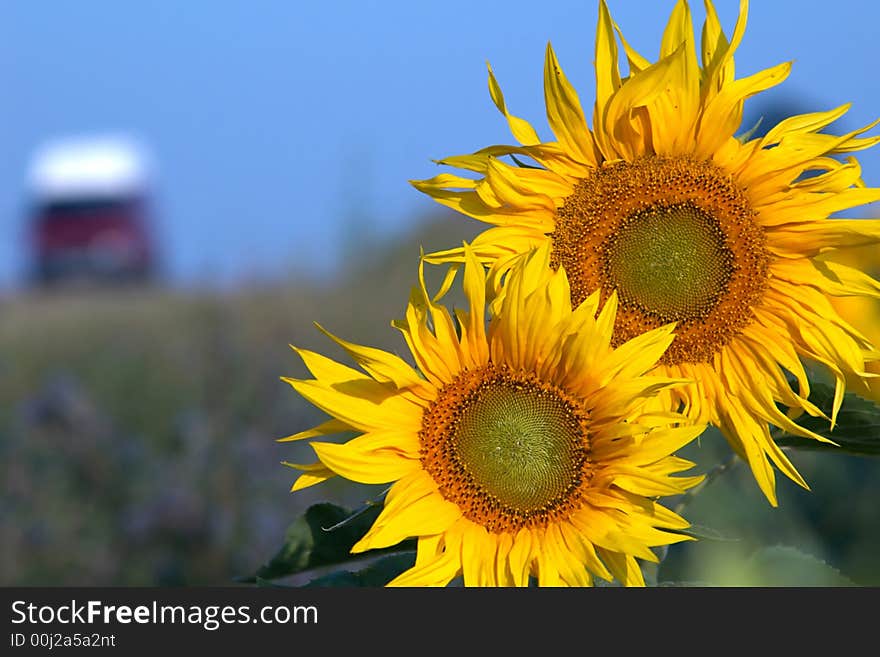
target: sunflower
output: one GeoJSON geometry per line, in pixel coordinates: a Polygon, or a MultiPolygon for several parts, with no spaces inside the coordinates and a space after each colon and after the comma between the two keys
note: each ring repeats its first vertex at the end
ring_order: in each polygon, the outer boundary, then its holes
{"type": "MultiPolygon", "coordinates": [[[[880,220],[830,219],[831,214],[880,199],[880,190],[865,187],[857,160],[833,156],[867,148],[880,140],[858,136],[876,124],[839,136],[819,132],[845,113],[848,107],[788,117],[759,138],[733,136],[741,124],[744,100],[785,80],[791,65],[786,62],[737,80],[733,56],[745,32],[747,5],[743,0],[731,40],[726,39],[711,1],[707,0],[699,57],[687,2],[678,1],[663,34],[658,61],[651,63],[628,44],[601,1],[595,50],[596,97],[590,130],[580,101],[548,44],[543,82],[548,121],[556,140],[543,142],[528,122],[510,113],[490,66],[489,93],[520,145],[490,146],[470,155],[449,157],[437,162],[470,172],[464,175],[446,173],[411,184],[440,203],[490,225],[472,244],[482,263],[503,269],[517,255],[543,244],[551,245],[551,266],[567,270],[574,305],[598,291],[603,301],[616,292],[619,304],[612,345],[675,321],[675,340],[658,363],[659,374],[695,382],[664,394],[671,407],[719,428],[734,450],[748,462],[760,488],[775,507],[775,467],[806,489],[806,482],[773,440],[770,428],[828,441],[792,420],[804,412],[834,423],[848,382],[866,378],[866,362],[879,357],[869,340],[835,311],[830,299],[835,296],[880,296],[880,284],[862,272],[834,261],[836,249],[880,242],[880,220]],[[817,361],[834,375],[836,390],[830,416],[809,401],[810,387],[803,363],[817,361]],[[618,39],[628,62],[629,74],[622,77],[618,64],[618,39]]],[[[427,255],[431,263],[462,262],[463,250],[453,249],[427,255]]]]}
{"type": "Polygon", "coordinates": [[[671,325],[651,330],[613,349],[610,344],[617,303],[613,295],[599,313],[599,294],[594,294],[572,309],[566,272],[549,268],[549,248],[525,256],[504,278],[500,293],[486,312],[486,271],[468,250],[462,283],[470,309],[450,312],[427,293],[422,269],[403,320],[394,323],[406,340],[418,371],[397,356],[330,336],[364,369],[364,374],[313,352],[297,349],[315,379],[285,379],[301,396],[333,417],[322,425],[284,440],[296,440],[348,430],[361,434],[345,443],[311,442],[319,461],[310,465],[292,465],[303,472],[291,488],[296,491],[336,475],[365,484],[391,483],[380,515],[352,552],[392,546],[409,537],[418,537],[415,565],[390,583],[402,586],[443,586],[461,574],[465,585],[527,585],[533,575],[540,585],[591,585],[595,576],[629,585],[645,584],[637,559],[658,561],[651,548],[686,540],[687,521],[658,503],[657,497],[681,494],[702,477],[672,476],[694,465],[671,454],[703,431],[680,415],[650,410],[650,400],[663,390],[683,384],[679,380],[643,374],[654,366],[672,340],[671,325]]]}

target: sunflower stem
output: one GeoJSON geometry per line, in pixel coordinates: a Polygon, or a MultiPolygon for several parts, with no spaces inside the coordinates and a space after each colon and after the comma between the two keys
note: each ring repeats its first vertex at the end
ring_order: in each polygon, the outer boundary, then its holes
{"type": "Polygon", "coordinates": [[[689,503],[694,499],[696,495],[725,472],[729,470],[739,461],[739,457],[734,453],[726,460],[712,468],[705,476],[701,482],[684,494],[677,505],[674,510],[677,514],[681,514],[689,503]]]}
{"type": "Polygon", "coordinates": [[[366,501],[360,508],[355,510],[348,516],[340,521],[329,527],[322,527],[321,529],[326,532],[331,532],[347,524],[369,509],[381,503],[390,489],[390,485],[378,495],[371,499],[366,501]]]}

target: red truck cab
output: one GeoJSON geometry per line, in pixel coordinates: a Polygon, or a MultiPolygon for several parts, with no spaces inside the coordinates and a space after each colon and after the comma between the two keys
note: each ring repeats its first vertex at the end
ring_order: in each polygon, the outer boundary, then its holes
{"type": "Polygon", "coordinates": [[[153,277],[155,266],[154,244],[151,235],[151,206],[148,164],[143,150],[134,141],[118,138],[79,138],[54,141],[43,146],[34,154],[29,175],[29,231],[31,250],[31,279],[35,284],[44,285],[83,280],[94,282],[144,282],[153,277]]]}

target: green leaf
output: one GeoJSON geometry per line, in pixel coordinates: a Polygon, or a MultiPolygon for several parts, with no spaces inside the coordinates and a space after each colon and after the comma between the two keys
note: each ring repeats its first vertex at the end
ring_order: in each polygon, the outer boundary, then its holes
{"type": "Polygon", "coordinates": [[[711,574],[694,580],[662,580],[656,586],[667,587],[849,587],[858,585],[826,562],[797,548],[784,545],[776,545],[758,548],[747,558],[729,556],[716,564],[711,574]]]}
{"type": "MultiPolygon", "coordinates": [[[[365,554],[351,555],[352,546],[364,536],[381,512],[382,504],[370,504],[362,511],[354,512],[330,503],[320,503],[309,507],[303,515],[288,527],[283,545],[268,563],[259,568],[252,576],[240,578],[239,582],[264,584],[268,581],[319,568],[364,560],[365,554]]],[[[415,540],[407,540],[395,546],[368,552],[368,556],[415,549],[415,540]]]]}
{"type": "Polygon", "coordinates": [[[341,570],[312,580],[304,587],[382,587],[397,576],[414,565],[415,561],[415,552],[405,552],[391,555],[380,558],[361,570],[354,572],[350,570],[341,570]]]}
{"type": "Polygon", "coordinates": [[[780,545],[762,548],[755,552],[745,565],[750,575],[749,580],[760,586],[811,586],[826,587],[857,586],[854,582],[824,561],[790,546],[780,545]]]}
{"type": "MultiPolygon", "coordinates": [[[[839,447],[812,439],[784,434],[775,439],[780,446],[801,449],[819,450],[858,455],[880,455],[880,407],[874,402],[848,392],[844,397],[835,428],[831,431],[829,422],[820,418],[803,415],[795,420],[798,424],[837,443],[839,447]]],[[[834,391],[832,386],[821,383],[812,384],[810,400],[830,416],[834,391]]]]}

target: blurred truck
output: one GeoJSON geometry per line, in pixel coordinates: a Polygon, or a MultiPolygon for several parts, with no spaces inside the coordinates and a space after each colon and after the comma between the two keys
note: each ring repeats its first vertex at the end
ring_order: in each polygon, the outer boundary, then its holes
{"type": "Polygon", "coordinates": [[[140,145],[132,139],[117,137],[78,137],[51,141],[38,148],[33,156],[28,173],[27,230],[30,248],[29,277],[33,284],[43,286],[79,281],[95,283],[146,282],[155,277],[156,257],[152,226],[150,168],[147,155],[140,145]]]}

